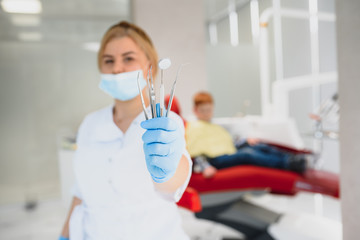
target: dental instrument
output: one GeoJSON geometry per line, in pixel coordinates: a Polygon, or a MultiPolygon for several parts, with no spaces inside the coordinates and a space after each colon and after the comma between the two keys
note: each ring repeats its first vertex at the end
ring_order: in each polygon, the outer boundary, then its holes
{"type": "Polygon", "coordinates": [[[156,97],[155,93],[156,95],[154,88],[154,84],[152,70],[152,66],[150,66],[150,80],[151,80],[149,88],[151,88],[151,92],[150,101],[151,108],[154,114],[152,118],[157,117],[156,108],[156,97]]]}
{"type": "Polygon", "coordinates": [[[152,107],[152,89],[150,83],[150,70],[149,68],[147,75],[147,82],[149,94],[150,105],[152,117],[153,119],[155,115],[154,114],[154,109],[152,107]]]}
{"type": "Polygon", "coordinates": [[[160,93],[160,100],[159,98],[160,104],[160,116],[164,116],[164,89],[163,74],[163,70],[165,70],[171,66],[171,62],[170,59],[166,58],[162,59],[160,59],[158,63],[158,66],[161,70],[161,76],[160,93]]]}
{"type": "Polygon", "coordinates": [[[161,108],[160,103],[156,103],[156,110],[157,114],[156,117],[161,117],[161,114],[160,116],[161,112],[161,108]]]}
{"type": "MultiPolygon", "coordinates": [[[[152,71],[152,65],[149,69],[147,75],[147,82],[149,94],[149,99],[151,111],[151,118],[164,117],[168,117],[169,112],[171,108],[175,91],[176,86],[179,75],[183,66],[187,65],[188,63],[180,65],[177,72],[176,77],[173,83],[170,95],[170,98],[167,109],[164,106],[165,102],[164,95],[164,89],[163,70],[167,69],[171,66],[171,62],[169,58],[165,58],[158,61],[158,66],[161,70],[161,78],[160,91],[160,95],[158,99],[159,102],[156,101],[156,92],[155,92],[153,76],[152,71]]],[[[150,117],[147,115],[146,108],[142,92],[140,87],[139,78],[139,73],[138,75],[138,88],[141,98],[142,105],[144,114],[147,121],[150,117]]]]}
{"type": "Polygon", "coordinates": [[[137,78],[137,83],[141,98],[142,106],[143,110],[146,120],[148,120],[149,119],[147,114],[145,105],[142,92],[140,85],[139,79],[140,73],[139,71],[137,78]]]}
{"type": "Polygon", "coordinates": [[[168,107],[166,113],[166,117],[168,117],[168,114],[171,108],[174,95],[175,91],[176,84],[177,82],[178,76],[183,66],[187,65],[188,63],[184,64],[181,64],[179,68],[178,69],[175,80],[172,87],[170,95],[170,98],[168,103],[168,107]]]}

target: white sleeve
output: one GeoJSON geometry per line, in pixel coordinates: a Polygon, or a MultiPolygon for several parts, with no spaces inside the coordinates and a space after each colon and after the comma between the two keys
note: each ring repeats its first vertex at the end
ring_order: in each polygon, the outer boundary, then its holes
{"type": "Polygon", "coordinates": [[[183,194],[187,187],[191,177],[192,171],[192,162],[189,154],[186,150],[183,154],[185,155],[189,162],[189,170],[187,178],[184,183],[184,184],[179,187],[174,193],[165,193],[158,191],[158,194],[162,196],[165,199],[172,202],[178,202],[181,198],[183,194]]]}
{"type": "Polygon", "coordinates": [[[186,157],[189,163],[189,170],[187,178],[183,185],[177,189],[177,190],[174,194],[174,198],[175,202],[178,202],[181,198],[184,192],[187,187],[191,177],[192,171],[192,161],[188,152],[185,150],[184,154],[186,157]]]}
{"type": "Polygon", "coordinates": [[[72,188],[71,192],[73,196],[78,198],[81,199],[82,199],[82,196],[79,188],[77,182],[75,182],[72,188]]]}
{"type": "Polygon", "coordinates": [[[74,178],[74,182],[73,186],[71,190],[72,195],[77,198],[82,199],[82,196],[79,185],[78,184],[76,175],[75,170],[75,165],[76,165],[75,163],[77,154],[79,150],[79,147],[77,147],[77,151],[76,149],[73,159],[73,168],[74,178]]]}
{"type": "Polygon", "coordinates": [[[86,135],[88,131],[86,131],[86,128],[88,124],[87,117],[85,117],[85,118],[81,124],[78,131],[76,141],[77,146],[77,150],[75,150],[75,153],[73,159],[73,170],[75,177],[75,182],[71,190],[72,195],[77,198],[82,199],[82,195],[78,184],[75,172],[75,163],[78,150],[79,152],[80,145],[81,147],[84,143],[87,137],[86,135]]]}

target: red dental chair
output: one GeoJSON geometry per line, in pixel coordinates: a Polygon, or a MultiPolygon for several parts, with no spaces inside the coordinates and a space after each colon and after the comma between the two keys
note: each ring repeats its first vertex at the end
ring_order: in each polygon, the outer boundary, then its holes
{"type": "MultiPolygon", "coordinates": [[[[326,171],[309,169],[303,174],[282,170],[249,165],[242,165],[218,170],[214,177],[210,178],[204,178],[201,173],[193,173],[188,186],[182,197],[178,203],[179,206],[186,208],[195,213],[196,217],[222,223],[239,231],[245,235],[247,239],[268,240],[274,239],[267,231],[268,227],[279,219],[282,215],[257,206],[255,206],[245,201],[243,197],[246,192],[269,192],[274,194],[293,195],[301,191],[324,194],[335,198],[339,198],[339,179],[337,175],[326,171]]],[[[267,143],[293,153],[309,153],[309,151],[294,149],[290,147],[267,143]]],[[[181,111],[179,103],[174,97],[171,110],[181,116],[181,111]]],[[[169,100],[169,95],[165,99],[166,107],[169,100]]]]}

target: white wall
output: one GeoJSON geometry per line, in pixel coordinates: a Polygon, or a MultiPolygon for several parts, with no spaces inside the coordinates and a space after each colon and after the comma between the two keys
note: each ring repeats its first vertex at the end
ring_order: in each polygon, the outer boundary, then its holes
{"type": "Polygon", "coordinates": [[[6,42],[0,42],[0,114],[1,118],[0,127],[1,136],[0,153],[0,203],[21,202],[25,200],[35,200],[59,196],[59,182],[57,148],[57,135],[65,129],[75,134],[82,120],[86,114],[108,104],[113,101],[98,89],[99,76],[96,63],[96,54],[82,49],[81,44],[6,42]]]}
{"type": "MultiPolygon", "coordinates": [[[[237,10],[239,18],[239,46],[230,45],[230,29],[228,17],[222,20],[217,24],[218,42],[215,46],[207,44],[207,65],[209,89],[215,97],[216,106],[215,113],[216,117],[225,117],[237,115],[241,112],[247,114],[260,114],[261,109],[260,102],[260,70],[259,66],[260,60],[258,52],[259,45],[254,42],[251,35],[250,3],[245,3],[237,10]],[[251,104],[246,108],[246,102],[251,104]]],[[[283,76],[288,78],[311,74],[310,24],[308,19],[296,19],[282,17],[282,24],[283,76]]],[[[320,100],[313,99],[312,88],[304,88],[292,91],[289,95],[289,114],[296,122],[307,148],[318,150],[319,146],[310,135],[314,130],[315,122],[309,118],[309,113],[315,112],[314,102],[319,101],[317,105],[337,92],[337,84],[332,83],[320,86],[320,100]]],[[[335,23],[319,21],[319,65],[320,73],[327,72],[336,72],[336,46],[335,23]]],[[[323,169],[339,173],[339,161],[338,142],[325,139],[323,143],[324,150],[322,155],[323,169]]],[[[271,18],[268,25],[269,41],[270,78],[273,83],[275,79],[274,28],[274,22],[271,18]]],[[[309,0],[280,0],[281,7],[305,11],[309,11],[309,0]]],[[[327,13],[334,13],[334,0],[318,0],[318,10],[327,13]]],[[[260,15],[265,9],[272,7],[273,0],[259,1],[259,11],[260,15]]],[[[337,131],[338,127],[334,125],[330,129],[337,131]]],[[[223,6],[225,11],[227,6],[223,6]]]]}
{"type": "MultiPolygon", "coordinates": [[[[124,19],[124,5],[109,5],[113,9],[100,8],[111,15],[97,17],[91,12],[84,17],[78,18],[82,25],[76,25],[70,32],[63,32],[58,29],[56,37],[47,35],[55,26],[49,13],[40,26],[49,26],[44,31],[44,39],[39,42],[10,41],[0,37],[0,129],[1,133],[0,156],[0,204],[59,197],[58,148],[57,135],[66,128],[68,132],[75,134],[84,116],[90,112],[112,103],[112,99],[98,89],[99,77],[96,61],[96,53],[87,51],[82,48],[81,43],[88,41],[99,41],[102,35],[110,25],[124,19]],[[84,30],[84,36],[80,35],[84,30]]],[[[179,63],[192,63],[184,68],[177,86],[177,95],[181,100],[184,114],[191,114],[191,98],[194,92],[207,88],[205,65],[205,46],[203,20],[203,1],[150,1],[133,1],[136,22],[149,33],[158,49],[160,57],[171,57],[174,67],[165,73],[165,79],[173,82],[179,63]]],[[[69,28],[67,19],[54,8],[56,23],[64,28],[69,28]]],[[[10,21],[2,21],[12,33],[18,30],[10,21]]],[[[82,13],[81,9],[70,9],[82,13]]],[[[167,84],[167,93],[171,84],[167,84]]],[[[75,14],[71,19],[77,19],[75,14]]]]}
{"type": "MultiPolygon", "coordinates": [[[[217,72],[217,75],[209,74],[209,89],[217,96],[216,100],[218,104],[216,111],[216,116],[231,116],[236,114],[240,109],[236,107],[229,109],[227,100],[223,100],[229,98],[236,99],[236,105],[250,99],[245,89],[256,90],[252,91],[251,104],[249,112],[253,114],[260,114],[260,93],[259,84],[260,80],[259,67],[258,45],[254,43],[251,34],[250,3],[245,3],[238,9],[239,39],[239,46],[231,46],[230,42],[229,19],[225,18],[217,24],[218,42],[215,46],[208,46],[207,51],[208,73],[217,72]],[[219,82],[232,82],[234,86],[225,85],[223,88],[219,88],[219,82]]],[[[284,73],[285,78],[293,77],[303,75],[307,75],[311,73],[310,48],[310,35],[309,20],[305,19],[300,19],[282,18],[282,45],[283,51],[284,73]]],[[[320,22],[319,27],[319,36],[320,72],[336,71],[336,55],[335,26],[334,22],[320,22]]],[[[271,72],[271,80],[275,80],[274,69],[274,38],[273,19],[269,20],[269,37],[271,72]]],[[[308,11],[308,0],[281,0],[280,2],[282,7],[301,10],[308,11]]],[[[312,109],[312,104],[301,107],[301,115],[307,116],[303,119],[299,119],[301,131],[307,131],[311,130],[311,122],[307,115],[312,109]]],[[[328,13],[334,13],[334,0],[319,1],[319,10],[328,13]]],[[[272,0],[259,1],[259,13],[272,6],[272,0]]],[[[291,100],[290,107],[291,116],[297,118],[297,112],[291,111],[293,106],[297,106],[304,100],[295,98],[291,100]]],[[[336,84],[331,91],[323,91],[322,98],[324,99],[332,95],[336,89],[336,84]]],[[[311,102],[311,89],[307,88],[304,95],[310,95],[310,104],[311,102]]],[[[226,10],[226,5],[223,10],[226,10]]]]}
{"type": "MultiPolygon", "coordinates": [[[[111,99],[97,89],[99,77],[96,65],[96,54],[83,50],[79,44],[56,42],[31,43],[11,42],[0,42],[0,113],[1,119],[0,128],[1,132],[0,171],[0,203],[24,200],[26,195],[41,198],[59,194],[56,135],[64,127],[75,133],[85,114],[110,103],[111,99]]],[[[237,48],[226,44],[229,32],[225,28],[219,37],[220,43],[219,47],[206,45],[206,34],[204,10],[204,1],[186,0],[182,1],[170,0],[132,0],[133,20],[147,31],[153,40],[160,57],[171,57],[174,66],[165,73],[165,79],[172,83],[179,64],[190,62],[183,70],[177,88],[176,95],[180,98],[185,116],[192,114],[192,97],[195,92],[208,89],[214,93],[217,105],[216,116],[231,116],[239,112],[244,112],[244,100],[250,100],[251,104],[246,113],[255,114],[260,113],[260,102],[258,69],[258,58],[256,46],[251,44],[249,14],[249,7],[244,7],[242,15],[239,15],[239,34],[240,44],[237,48]]],[[[326,32],[334,33],[334,29],[330,26],[323,35],[324,54],[323,69],[333,68],[335,63],[331,60],[333,56],[325,55],[336,42],[327,37],[326,32]]],[[[307,8],[307,1],[281,1],[288,7],[307,8]]],[[[329,11],[334,11],[328,1],[319,1],[319,7],[329,11]]],[[[260,1],[260,11],[271,5],[271,0],[260,1]]],[[[307,107],[301,114],[293,112],[294,116],[301,118],[305,116],[307,107]]],[[[106,28],[94,29],[100,37],[106,28]]],[[[101,25],[109,26],[120,18],[101,25]]],[[[329,94],[335,86],[331,86],[327,92],[329,94]]],[[[302,100],[294,98],[294,104],[302,100]]],[[[170,92],[170,83],[165,89],[170,92]]],[[[225,20],[224,25],[229,26],[225,20]]]]}
{"type": "Polygon", "coordinates": [[[228,116],[232,116],[242,114],[250,114],[254,115],[260,113],[260,92],[259,69],[259,60],[257,47],[250,44],[245,44],[235,47],[234,47],[222,43],[216,46],[207,45],[207,69],[209,77],[209,89],[215,99],[215,116],[221,117],[228,116]]]}
{"type": "Polygon", "coordinates": [[[170,92],[170,88],[175,76],[178,66],[183,63],[191,63],[183,68],[176,90],[176,94],[181,103],[183,114],[185,116],[192,114],[192,98],[194,94],[200,90],[207,90],[206,64],[205,61],[205,42],[204,15],[204,2],[200,0],[195,1],[191,0],[184,0],[180,1],[172,0],[133,0],[133,16],[134,22],[146,30],[152,39],[158,51],[160,58],[169,57],[172,61],[172,67],[164,73],[165,79],[166,92],[170,92]]]}
{"type": "Polygon", "coordinates": [[[339,90],[341,112],[340,125],[341,168],[341,196],[343,229],[343,240],[352,240],[359,239],[360,220],[360,209],[359,205],[360,201],[360,179],[359,175],[360,163],[360,147],[359,149],[360,130],[359,126],[360,120],[360,107],[359,109],[360,97],[359,93],[360,87],[360,70],[359,66],[360,58],[360,34],[357,29],[360,24],[360,2],[357,0],[338,0],[336,5],[337,9],[337,29],[339,82],[339,90]]]}

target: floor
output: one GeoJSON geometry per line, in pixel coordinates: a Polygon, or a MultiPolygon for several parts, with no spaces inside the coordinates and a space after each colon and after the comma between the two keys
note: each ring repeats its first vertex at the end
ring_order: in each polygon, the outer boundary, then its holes
{"type": "MultiPolygon", "coordinates": [[[[293,197],[268,194],[257,196],[250,194],[244,197],[250,202],[272,210],[284,214],[281,219],[270,227],[269,231],[275,239],[284,240],[313,240],[317,239],[322,240],[341,240],[341,223],[340,204],[338,200],[332,198],[306,193],[300,193],[293,197]]],[[[66,215],[67,210],[60,199],[42,202],[35,208],[29,211],[24,211],[24,206],[18,205],[4,206],[0,206],[0,240],[42,240],[57,239],[64,220],[66,215]]],[[[183,218],[184,229],[188,233],[192,240],[243,239],[243,235],[225,226],[208,221],[196,219],[192,213],[186,210],[182,209],[180,211],[183,218]]]]}
{"type": "Polygon", "coordinates": [[[267,194],[259,197],[249,196],[248,200],[253,203],[279,213],[283,213],[283,215],[279,221],[270,227],[269,231],[274,238],[280,240],[316,240],[342,240],[342,231],[341,216],[340,201],[331,197],[323,196],[319,194],[305,193],[300,193],[293,197],[278,195],[267,194]]]}
{"type": "Polygon", "coordinates": [[[42,240],[57,239],[66,215],[66,210],[63,204],[60,200],[54,200],[50,201],[42,202],[35,209],[26,211],[23,205],[1,206],[0,209],[0,240],[42,240]]]}

